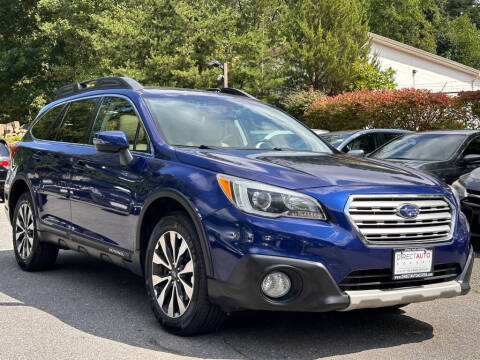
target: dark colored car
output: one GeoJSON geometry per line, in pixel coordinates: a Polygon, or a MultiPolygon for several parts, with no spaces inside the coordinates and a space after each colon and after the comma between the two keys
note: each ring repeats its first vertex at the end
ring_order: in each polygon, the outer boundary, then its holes
{"type": "Polygon", "coordinates": [[[408,303],[462,295],[468,292],[473,257],[466,220],[459,210],[454,191],[436,178],[415,170],[339,153],[297,120],[271,106],[249,97],[202,91],[146,88],[129,78],[104,78],[86,83],[68,85],[59,90],[58,99],[43,108],[18,146],[6,182],[7,199],[5,208],[13,228],[14,253],[19,266],[28,271],[45,269],[54,265],[59,249],[71,249],[123,266],[144,277],[147,293],[156,318],[170,331],[183,335],[209,331],[219,326],[225,313],[245,309],[279,311],[308,311],[315,312],[380,307],[398,308],[408,303]]]}
{"type": "Polygon", "coordinates": [[[322,139],[328,142],[337,149],[345,153],[349,153],[353,155],[362,156],[365,154],[369,154],[386,143],[398,137],[412,132],[407,130],[393,129],[366,129],[362,130],[339,131],[322,134],[320,136],[322,139]]]}
{"type": "Polygon", "coordinates": [[[480,131],[474,130],[449,130],[447,131],[434,131],[422,132],[404,136],[391,142],[369,155],[369,158],[387,160],[393,163],[403,165],[420,170],[428,172],[442,179],[449,185],[456,180],[462,175],[471,171],[480,166],[480,131]]]}
{"type": "Polygon", "coordinates": [[[0,139],[0,197],[3,202],[4,198],[4,187],[5,181],[9,167],[10,167],[10,151],[8,146],[6,142],[2,139],[0,139]]]}
{"type": "Polygon", "coordinates": [[[451,185],[458,192],[461,203],[461,207],[469,222],[471,231],[472,242],[479,251],[480,249],[480,167],[470,173],[463,175],[451,185]]]}

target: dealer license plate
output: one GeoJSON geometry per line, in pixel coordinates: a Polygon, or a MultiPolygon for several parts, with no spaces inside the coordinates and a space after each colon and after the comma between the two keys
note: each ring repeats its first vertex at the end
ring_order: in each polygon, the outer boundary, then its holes
{"type": "Polygon", "coordinates": [[[413,249],[408,249],[394,250],[393,265],[393,279],[398,280],[429,277],[433,276],[433,249],[420,249],[417,248],[413,249]]]}

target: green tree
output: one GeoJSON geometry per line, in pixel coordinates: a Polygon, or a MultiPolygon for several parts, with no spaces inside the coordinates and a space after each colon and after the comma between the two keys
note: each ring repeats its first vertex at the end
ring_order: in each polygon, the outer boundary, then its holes
{"type": "Polygon", "coordinates": [[[450,22],[450,31],[449,35],[451,40],[452,47],[451,54],[451,58],[454,60],[469,66],[480,68],[480,32],[475,25],[472,23],[467,15],[463,15],[450,22]]]}
{"type": "Polygon", "coordinates": [[[31,116],[38,108],[37,102],[42,102],[42,90],[30,88],[29,84],[34,81],[43,68],[43,43],[38,37],[37,20],[35,16],[37,9],[37,2],[33,0],[29,1],[18,1],[0,0],[0,104],[0,122],[7,122],[17,120],[24,122],[24,118],[31,116]]]}
{"type": "Polygon", "coordinates": [[[395,71],[391,68],[381,70],[377,62],[374,58],[372,62],[358,61],[354,63],[352,81],[348,88],[349,91],[364,90],[395,89],[395,71]]]}
{"type": "Polygon", "coordinates": [[[463,15],[467,15],[472,22],[476,24],[477,28],[480,27],[480,3],[476,0],[438,0],[444,2],[444,9],[446,14],[452,18],[459,17],[463,15]]]}
{"type": "Polygon", "coordinates": [[[367,0],[365,3],[368,8],[368,14],[370,30],[375,33],[407,44],[430,52],[435,53],[436,49],[434,30],[432,23],[439,11],[438,7],[433,1],[413,0],[367,0]]]}
{"type": "Polygon", "coordinates": [[[367,27],[364,14],[361,7],[361,2],[356,0],[327,0],[323,1],[309,0],[302,0],[291,5],[286,15],[285,69],[289,75],[289,81],[295,86],[302,88],[311,88],[324,91],[328,94],[337,94],[347,89],[354,74],[353,64],[357,61],[367,61],[369,46],[367,27]]]}

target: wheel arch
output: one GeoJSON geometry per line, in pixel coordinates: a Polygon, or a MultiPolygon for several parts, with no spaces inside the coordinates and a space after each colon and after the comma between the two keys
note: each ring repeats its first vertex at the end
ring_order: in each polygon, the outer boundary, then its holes
{"type": "Polygon", "coordinates": [[[144,266],[144,256],[150,232],[154,228],[148,229],[150,219],[158,220],[172,210],[184,210],[188,215],[194,226],[199,238],[205,265],[207,277],[212,277],[213,273],[210,249],[201,219],[201,216],[196,208],[186,196],[180,192],[174,189],[163,189],[148,197],[143,206],[139,216],[139,220],[136,235],[135,251],[139,256],[138,260],[142,270],[144,266]],[[166,210],[161,206],[167,204],[174,207],[172,208],[168,206],[166,210]],[[153,210],[161,208],[165,210],[157,213],[153,210]]]}
{"type": "MultiPolygon", "coordinates": [[[[22,175],[17,175],[12,184],[9,191],[8,198],[8,203],[9,219],[12,223],[13,215],[15,209],[16,203],[21,195],[25,192],[29,192],[31,196],[32,200],[34,200],[34,196],[32,188],[27,178],[22,175]]],[[[37,211],[35,201],[33,201],[35,216],[37,215],[37,211]]]]}

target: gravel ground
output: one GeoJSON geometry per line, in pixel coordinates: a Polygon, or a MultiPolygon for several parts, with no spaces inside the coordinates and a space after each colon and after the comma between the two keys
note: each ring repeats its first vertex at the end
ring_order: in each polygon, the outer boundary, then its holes
{"type": "Polygon", "coordinates": [[[467,296],[412,305],[393,313],[384,313],[377,311],[361,311],[346,313],[304,314],[293,314],[253,312],[238,313],[230,317],[218,333],[190,338],[175,337],[163,331],[157,323],[149,307],[141,279],[119,268],[70,251],[62,251],[55,269],[46,272],[28,273],[21,271],[15,262],[11,244],[11,229],[0,207],[0,359],[174,359],[197,358],[226,359],[315,359],[325,357],[344,359],[448,359],[453,358],[480,359],[480,260],[477,254],[472,280],[473,291],[467,296]]]}

